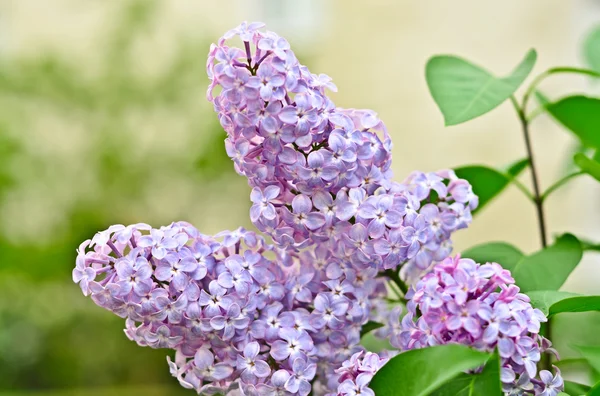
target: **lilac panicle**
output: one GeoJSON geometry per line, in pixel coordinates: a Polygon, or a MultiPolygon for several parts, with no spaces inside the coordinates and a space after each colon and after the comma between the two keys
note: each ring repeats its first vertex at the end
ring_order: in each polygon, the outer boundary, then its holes
{"type": "Polygon", "coordinates": [[[407,350],[450,343],[458,343],[471,346],[483,351],[491,352],[497,349],[501,360],[501,377],[504,391],[511,394],[521,394],[521,389],[527,389],[539,395],[555,395],[564,389],[559,371],[554,375],[547,371],[540,371],[541,380],[537,379],[537,365],[543,352],[550,352],[550,342],[539,334],[541,323],[547,320],[544,314],[531,306],[529,297],[519,292],[509,271],[494,263],[479,264],[470,259],[463,259],[458,255],[444,260],[418,281],[408,292],[408,312],[401,321],[401,327],[391,330],[388,334],[392,345],[402,350],[407,350]]]}
{"type": "MultiPolygon", "coordinates": [[[[467,181],[459,179],[453,171],[415,172],[401,183],[392,181],[391,162],[392,143],[385,126],[374,111],[337,108],[325,91],[338,89],[327,75],[312,73],[298,61],[288,42],[274,33],[261,30],[265,24],[245,22],[229,31],[210,48],[207,65],[210,84],[207,94],[227,135],[225,146],[237,172],[247,178],[251,189],[250,219],[257,228],[273,240],[273,246],[254,233],[241,229],[222,232],[213,237],[204,235],[188,223],[178,222],[157,229],[145,224],[111,226],[80,245],[72,279],[100,306],[125,319],[125,334],[139,345],[176,351],[173,360],[169,359],[170,372],[183,386],[203,394],[257,395],[335,395],[374,394],[367,385],[392,354],[365,353],[360,344],[360,327],[374,318],[388,323],[376,333],[395,340],[404,330],[399,321],[400,309],[388,311],[383,299],[387,296],[385,270],[397,271],[410,283],[451,253],[451,234],[469,225],[478,201],[467,181]],[[242,40],[240,49],[230,44],[234,36],[242,40]]],[[[460,289],[473,283],[464,277],[457,278],[456,299],[447,309],[456,317],[451,320],[452,331],[489,340],[497,336],[494,330],[483,330],[468,316],[479,307],[460,289]]],[[[514,366],[529,368],[537,356],[532,345],[515,345],[532,353],[515,355],[514,366]]],[[[561,377],[542,372],[540,381],[531,379],[537,388],[560,389],[561,377]]],[[[433,298],[427,304],[437,306],[444,297],[433,298]]],[[[514,368],[512,372],[521,382],[525,375],[514,368]]],[[[528,331],[536,331],[533,321],[528,331]]]]}
{"type": "Polygon", "coordinates": [[[337,378],[335,371],[352,353],[359,351],[360,329],[370,318],[371,303],[367,296],[383,298],[385,290],[382,279],[375,279],[376,271],[366,269],[364,273],[348,267],[332,273],[331,278],[326,276],[327,253],[319,250],[285,251],[266,244],[262,237],[243,229],[220,233],[217,238],[204,235],[188,223],[180,222],[156,229],[144,224],[129,226],[113,226],[81,244],[73,273],[74,280],[96,304],[126,319],[125,334],[140,345],[175,350],[175,360],[170,362],[171,371],[182,385],[204,394],[224,393],[238,391],[244,394],[254,394],[280,388],[291,394],[307,395],[313,385],[328,388],[327,380],[337,378]]]}
{"type": "Polygon", "coordinates": [[[434,262],[444,259],[451,251],[450,234],[471,222],[470,211],[477,206],[477,199],[467,181],[458,179],[452,171],[425,173],[416,172],[401,184],[391,181],[391,140],[384,125],[373,110],[339,109],[326,94],[326,89],[337,90],[327,75],[315,75],[299,62],[287,41],[274,33],[261,31],[262,23],[244,23],[223,36],[210,50],[207,67],[210,84],[207,94],[227,135],[226,147],[238,173],[246,177],[252,188],[250,218],[257,228],[272,237],[278,246],[300,249],[313,245],[329,245],[334,258],[341,260],[351,256],[358,266],[371,265],[379,270],[394,269],[407,262],[403,277],[413,280],[434,262]],[[341,238],[352,224],[365,226],[367,236],[359,246],[344,242],[341,238]],[[232,47],[229,40],[238,35],[244,43],[242,48],[232,47]]]}

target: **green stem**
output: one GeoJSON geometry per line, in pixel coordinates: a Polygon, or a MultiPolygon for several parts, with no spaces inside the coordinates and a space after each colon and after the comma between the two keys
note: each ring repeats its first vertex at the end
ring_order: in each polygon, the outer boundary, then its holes
{"type": "MultiPolygon", "coordinates": [[[[547,244],[546,225],[543,208],[543,199],[540,190],[537,172],[529,131],[529,124],[526,115],[526,109],[527,101],[537,85],[548,75],[553,74],[549,71],[537,77],[531,85],[524,96],[523,101],[520,107],[515,98],[511,96],[511,101],[517,112],[521,125],[532,177],[533,191],[533,198],[536,209],[539,230],[542,248],[546,248],[547,244]]],[[[542,356],[541,364],[543,369],[551,371],[552,365],[551,354],[547,353],[542,356]]],[[[545,325],[545,337],[551,340],[551,321],[549,317],[545,325]]]]}
{"type": "MultiPolygon", "coordinates": [[[[543,248],[547,247],[547,239],[545,222],[545,218],[543,210],[543,203],[541,199],[541,194],[538,179],[536,166],[529,133],[529,125],[525,115],[524,108],[519,106],[515,98],[511,96],[511,101],[513,104],[521,122],[524,139],[532,177],[533,191],[534,189],[533,199],[536,209],[538,221],[538,226],[540,234],[541,242],[543,248]]],[[[525,97],[524,101],[523,105],[525,105],[525,97]]]]}
{"type": "Polygon", "coordinates": [[[534,109],[527,118],[527,121],[530,123],[537,117],[542,114],[546,112],[547,106],[548,105],[540,105],[540,106],[534,109]]]}
{"type": "Polygon", "coordinates": [[[385,271],[384,270],[383,274],[388,277],[391,281],[395,283],[405,296],[408,290],[408,287],[399,277],[398,273],[393,270],[389,269],[385,271]]]}
{"type": "Polygon", "coordinates": [[[554,74],[563,73],[580,74],[598,78],[600,77],[600,73],[592,70],[572,67],[555,67],[547,70],[536,77],[526,91],[523,97],[522,108],[523,113],[525,113],[527,103],[529,99],[533,94],[541,82],[548,77],[554,74]]]}
{"type": "Polygon", "coordinates": [[[578,171],[567,175],[553,184],[549,187],[547,189],[542,195],[541,198],[542,202],[554,191],[559,188],[570,180],[578,176],[585,174],[586,173],[582,171],[578,171]]]}
{"type": "MultiPolygon", "coordinates": [[[[563,73],[578,74],[596,78],[600,78],[600,73],[593,70],[573,67],[554,67],[537,76],[528,88],[523,97],[522,108],[524,113],[529,100],[536,90],[540,83],[548,77],[555,74],[563,73]]],[[[526,120],[530,123],[538,116],[546,111],[548,104],[541,104],[540,106],[533,110],[526,120]]]]}
{"type": "Polygon", "coordinates": [[[389,287],[393,292],[399,300],[403,300],[404,298],[401,292],[398,288],[394,282],[390,281],[391,282],[388,282],[389,287]]]}
{"type": "Polygon", "coordinates": [[[525,194],[527,198],[531,200],[533,202],[535,202],[535,198],[527,188],[527,187],[520,182],[516,177],[512,177],[508,175],[511,179],[511,181],[519,190],[525,194]]]}

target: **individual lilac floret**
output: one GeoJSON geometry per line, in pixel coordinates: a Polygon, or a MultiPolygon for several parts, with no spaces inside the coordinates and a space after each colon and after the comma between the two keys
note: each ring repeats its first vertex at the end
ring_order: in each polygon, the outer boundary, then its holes
{"type": "Polygon", "coordinates": [[[564,388],[559,370],[554,377],[548,370],[540,372],[541,381],[535,378],[537,374],[537,365],[544,351],[550,352],[550,342],[539,335],[540,323],[547,320],[544,314],[531,306],[529,297],[519,292],[509,271],[494,263],[479,264],[470,259],[463,259],[458,255],[446,259],[437,265],[411,288],[406,296],[409,300],[407,306],[408,312],[401,322],[401,331],[390,334],[392,345],[402,350],[407,350],[449,343],[459,343],[489,352],[497,349],[501,359],[501,377],[504,390],[509,393],[521,389],[535,390],[535,394],[556,395],[564,388]]]}

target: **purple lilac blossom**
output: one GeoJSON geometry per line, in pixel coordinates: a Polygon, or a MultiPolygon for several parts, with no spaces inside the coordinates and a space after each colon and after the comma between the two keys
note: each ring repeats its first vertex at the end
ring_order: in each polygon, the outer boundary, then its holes
{"type": "Polygon", "coordinates": [[[307,395],[313,383],[329,392],[336,389],[327,387],[339,376],[334,372],[351,354],[359,351],[360,327],[369,320],[371,309],[369,297],[382,298],[385,294],[384,280],[376,277],[376,270],[365,268],[363,272],[348,268],[331,271],[331,278],[326,275],[327,265],[332,265],[321,250],[308,249],[301,252],[282,250],[269,245],[259,236],[243,229],[220,233],[218,238],[203,235],[188,223],[178,222],[158,229],[142,224],[128,227],[114,226],[80,245],[72,279],[100,306],[126,319],[125,332],[128,337],[142,346],[175,350],[175,360],[170,362],[171,371],[184,387],[191,388],[203,394],[266,394],[267,390],[278,389],[292,394],[307,395]]]}
{"type": "MultiPolygon", "coordinates": [[[[73,280],[99,305],[126,319],[125,334],[140,345],[175,350],[175,360],[169,360],[170,371],[182,386],[204,394],[258,395],[289,394],[369,395],[369,380],[391,355],[365,353],[360,345],[360,329],[368,320],[379,319],[388,324],[376,333],[393,338],[402,332],[399,308],[388,311],[382,305],[387,292],[382,270],[399,270],[402,277],[411,283],[452,252],[451,234],[471,223],[471,212],[479,203],[469,183],[448,170],[427,173],[415,172],[400,184],[391,180],[391,138],[374,111],[337,108],[324,91],[336,89],[328,76],[314,74],[298,62],[287,41],[271,32],[261,32],[262,23],[242,23],[211,46],[206,69],[211,82],[207,94],[227,135],[225,146],[237,172],[246,177],[252,189],[250,217],[255,227],[272,238],[276,246],[270,246],[259,236],[243,229],[206,236],[184,221],[155,229],[146,224],[114,225],[80,245],[73,280]],[[237,35],[242,39],[243,48],[230,47],[227,41],[237,35]]],[[[489,338],[497,337],[494,324],[484,331],[469,316],[476,307],[460,289],[470,286],[468,279],[457,277],[456,300],[447,310],[455,316],[450,325],[453,331],[489,338]]],[[[539,373],[543,380],[524,381],[527,369],[516,381],[552,392],[562,386],[561,378],[539,373]]],[[[515,349],[530,348],[514,362],[531,370],[531,363],[539,358],[539,348],[518,344],[515,349]]],[[[437,294],[426,298],[429,307],[440,307],[445,299],[437,294]]],[[[424,340],[434,340],[431,331],[424,340]]]]}
{"type": "Polygon", "coordinates": [[[519,292],[509,271],[494,263],[479,264],[470,259],[464,259],[458,256],[448,258],[436,265],[411,288],[406,296],[409,300],[407,305],[408,313],[402,318],[400,329],[393,327],[387,333],[393,346],[402,350],[408,350],[450,343],[458,343],[471,346],[483,351],[491,352],[497,349],[501,360],[501,377],[504,391],[510,394],[522,394],[520,390],[527,389],[538,395],[555,395],[563,389],[562,379],[558,370],[555,375],[547,371],[540,371],[541,380],[537,379],[537,365],[543,353],[553,352],[550,342],[539,334],[541,323],[548,321],[544,314],[531,306],[529,297],[519,292]]]}
{"type": "Polygon", "coordinates": [[[274,33],[260,31],[261,23],[244,23],[224,35],[210,50],[207,67],[210,84],[207,94],[227,135],[226,146],[237,172],[246,177],[252,189],[250,217],[256,227],[273,238],[276,245],[296,249],[328,243],[333,257],[342,260],[350,256],[362,266],[367,262],[378,269],[394,269],[407,262],[403,275],[407,279],[414,280],[433,263],[445,259],[451,252],[450,234],[469,225],[471,220],[470,213],[477,205],[477,199],[467,181],[458,179],[452,171],[424,173],[416,172],[401,184],[391,181],[391,140],[384,125],[373,110],[339,109],[327,95],[325,89],[336,90],[329,76],[313,74],[299,62],[287,41],[274,33]],[[336,248],[348,222],[364,226],[368,233],[363,247],[336,248]],[[238,35],[244,43],[244,48],[231,47],[228,40],[238,35]]]}

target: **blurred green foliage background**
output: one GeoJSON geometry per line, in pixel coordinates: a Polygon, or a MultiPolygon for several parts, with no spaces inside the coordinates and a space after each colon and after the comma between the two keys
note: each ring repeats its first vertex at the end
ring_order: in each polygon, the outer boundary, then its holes
{"type": "MultiPolygon", "coordinates": [[[[223,145],[224,134],[208,102],[204,99],[207,79],[204,70],[209,41],[183,39],[178,43],[172,62],[158,74],[142,78],[131,63],[136,43],[153,24],[156,14],[155,1],[131,1],[125,2],[117,20],[98,45],[98,70],[92,71],[68,58],[52,52],[33,57],[1,59],[0,64],[0,198],[3,202],[0,214],[4,228],[0,240],[0,391],[57,389],[49,395],[187,394],[169,374],[164,351],[138,347],[124,336],[122,319],[94,306],[70,280],[77,244],[113,223],[149,222],[154,225],[166,224],[177,219],[170,217],[173,211],[160,209],[182,203],[172,195],[182,195],[193,206],[193,199],[216,184],[246,188],[244,179],[236,177],[223,145]],[[59,135],[46,135],[57,129],[64,131],[59,135]]],[[[191,215],[182,204],[181,219],[188,220],[191,215]]]]}

